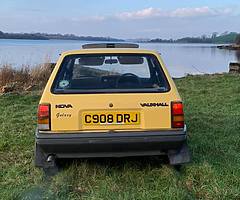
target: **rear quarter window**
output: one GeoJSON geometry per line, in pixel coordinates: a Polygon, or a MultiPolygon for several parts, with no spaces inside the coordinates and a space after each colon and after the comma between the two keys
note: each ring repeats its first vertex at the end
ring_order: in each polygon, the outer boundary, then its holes
{"type": "Polygon", "coordinates": [[[77,94],[86,93],[103,93],[134,92],[166,92],[170,90],[170,87],[166,77],[158,60],[154,55],[149,54],[88,54],[84,55],[80,54],[81,55],[70,55],[65,57],[54,80],[52,87],[52,92],[57,94],[66,93],[79,93],[77,94]]]}

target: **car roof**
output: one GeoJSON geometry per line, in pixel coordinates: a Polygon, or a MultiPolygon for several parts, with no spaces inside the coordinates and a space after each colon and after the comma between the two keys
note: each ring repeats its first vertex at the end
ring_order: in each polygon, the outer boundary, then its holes
{"type": "Polygon", "coordinates": [[[135,54],[133,53],[140,54],[159,54],[158,52],[151,50],[142,49],[136,48],[96,48],[94,49],[83,49],[67,51],[62,53],[63,56],[79,54],[99,54],[120,53],[126,53],[135,54]]]}

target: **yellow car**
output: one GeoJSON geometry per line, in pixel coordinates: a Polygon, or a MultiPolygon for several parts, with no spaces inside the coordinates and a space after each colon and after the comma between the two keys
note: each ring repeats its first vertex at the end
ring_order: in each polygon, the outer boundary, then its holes
{"type": "Polygon", "coordinates": [[[56,168],[56,160],[63,158],[115,157],[157,155],[167,155],[171,165],[179,165],[190,162],[190,157],[186,142],[187,138],[182,101],[175,85],[158,52],[140,49],[138,45],[122,43],[108,44],[85,44],[81,50],[70,51],[62,53],[49,79],[41,98],[38,109],[38,124],[36,135],[35,164],[45,170],[52,170],[56,168]]]}

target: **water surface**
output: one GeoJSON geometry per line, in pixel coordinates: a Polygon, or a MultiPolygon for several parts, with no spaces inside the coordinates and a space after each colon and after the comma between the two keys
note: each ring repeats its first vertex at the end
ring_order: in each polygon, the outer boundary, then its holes
{"type": "MultiPolygon", "coordinates": [[[[228,72],[228,68],[229,62],[233,62],[240,61],[240,52],[216,49],[216,45],[208,44],[170,44],[148,43],[140,43],[141,48],[152,49],[160,52],[165,63],[172,76],[177,77],[183,76],[187,74],[216,73],[228,72]]],[[[55,62],[61,52],[69,50],[80,49],[83,44],[92,42],[75,41],[57,40],[12,40],[0,39],[0,64],[5,64],[3,63],[11,64],[15,67],[19,67],[23,65],[35,66],[35,65],[46,62],[55,62]]]]}

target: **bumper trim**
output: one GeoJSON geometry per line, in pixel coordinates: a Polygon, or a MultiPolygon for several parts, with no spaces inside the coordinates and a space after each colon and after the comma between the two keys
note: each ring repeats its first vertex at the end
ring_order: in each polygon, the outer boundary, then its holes
{"type": "Polygon", "coordinates": [[[97,133],[75,134],[77,133],[65,134],[67,133],[59,134],[45,134],[36,132],[36,145],[45,157],[52,154],[59,158],[72,158],[101,157],[118,157],[129,156],[152,155],[159,155],[165,153],[169,150],[173,149],[179,149],[183,145],[187,138],[185,130],[175,130],[173,131],[159,131],[131,132],[97,133]]]}
{"type": "Polygon", "coordinates": [[[40,146],[47,148],[53,147],[53,149],[58,149],[53,146],[59,147],[63,147],[62,151],[70,149],[74,152],[75,150],[84,151],[84,152],[92,148],[97,152],[106,151],[112,151],[116,146],[120,146],[121,152],[127,150],[128,148],[132,149],[136,146],[139,146],[139,151],[147,145],[151,151],[151,146],[158,145],[160,150],[164,145],[168,148],[175,148],[170,146],[172,145],[175,146],[176,144],[181,143],[187,139],[186,132],[179,130],[176,131],[159,131],[129,132],[118,132],[96,133],[87,133],[83,134],[77,133],[71,133],[65,134],[67,133],[57,134],[54,133],[50,134],[45,134],[36,132],[36,143],[40,146]],[[127,148],[121,148],[121,144],[123,146],[127,146],[127,148]],[[75,146],[75,149],[71,148],[71,145],[75,146]]]}
{"type": "Polygon", "coordinates": [[[98,133],[92,132],[94,133],[88,132],[83,133],[81,132],[70,133],[58,132],[54,132],[36,131],[36,135],[35,135],[37,140],[40,139],[63,139],[92,138],[125,138],[125,137],[129,138],[148,137],[163,136],[161,137],[168,136],[173,136],[186,135],[186,131],[185,129],[181,129],[179,130],[153,131],[136,131],[118,132],[114,131],[104,132],[96,132],[98,133]]]}

